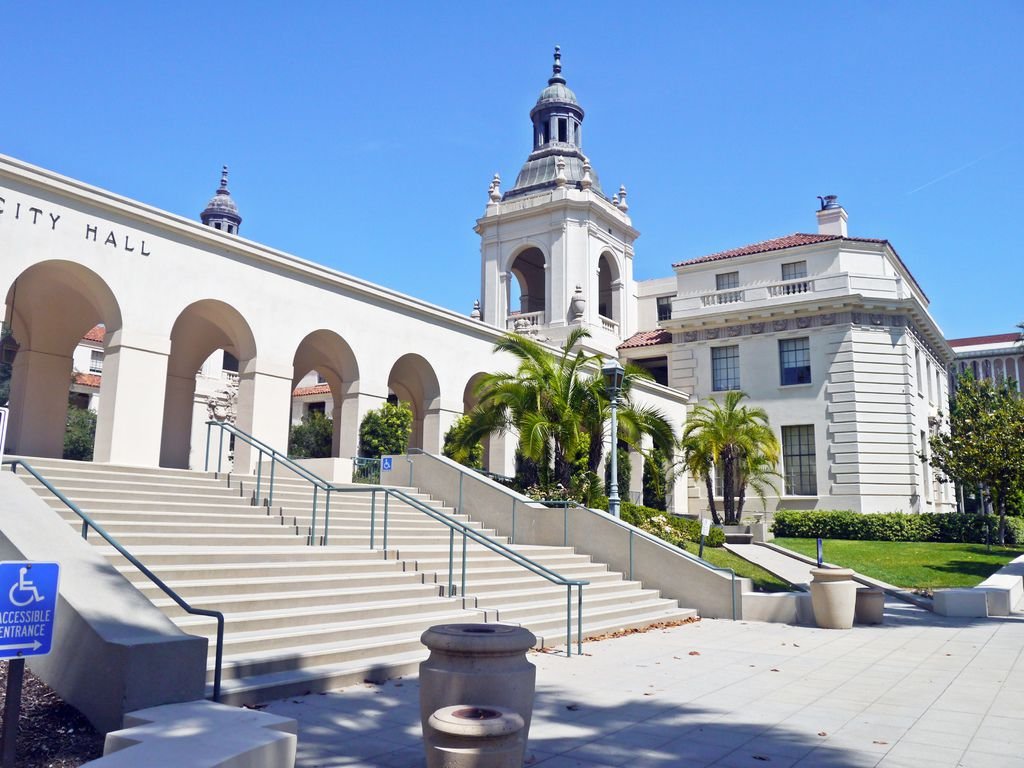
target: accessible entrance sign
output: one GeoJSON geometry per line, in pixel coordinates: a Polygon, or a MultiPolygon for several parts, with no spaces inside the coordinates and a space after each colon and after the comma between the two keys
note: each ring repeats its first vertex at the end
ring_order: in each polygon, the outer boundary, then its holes
{"type": "Polygon", "coordinates": [[[0,563],[0,659],[18,658],[48,654],[51,649],[58,593],[59,567],[58,563],[38,563],[18,561],[0,563]]]}

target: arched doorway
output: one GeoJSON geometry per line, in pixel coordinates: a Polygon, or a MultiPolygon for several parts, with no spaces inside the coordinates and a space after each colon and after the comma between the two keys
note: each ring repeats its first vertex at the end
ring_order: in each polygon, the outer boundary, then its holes
{"type": "Polygon", "coordinates": [[[413,413],[413,426],[410,441],[410,448],[418,448],[434,453],[439,453],[441,448],[440,421],[439,417],[440,405],[440,387],[435,373],[428,361],[418,354],[410,353],[399,358],[393,366],[389,375],[388,384],[389,392],[394,394],[399,401],[408,403],[413,413]]]}
{"type": "Polygon", "coordinates": [[[359,375],[358,364],[350,346],[340,335],[333,331],[322,329],[308,334],[299,344],[293,360],[293,390],[305,385],[316,390],[326,389],[322,396],[296,398],[290,416],[292,425],[310,413],[310,407],[322,403],[323,414],[333,420],[331,446],[329,455],[335,457],[357,455],[358,425],[355,402],[346,407],[346,399],[350,400],[358,393],[359,375]]]}
{"type": "MultiPolygon", "coordinates": [[[[62,457],[70,391],[73,380],[75,349],[90,330],[99,325],[105,326],[105,339],[121,330],[122,320],[119,304],[105,281],[89,269],[73,262],[53,259],[33,265],[18,276],[6,292],[4,321],[19,346],[11,366],[10,391],[11,422],[8,433],[8,452],[43,457],[62,457]]],[[[112,414],[113,400],[104,401],[102,379],[97,431],[112,414]]]]}
{"type": "Polygon", "coordinates": [[[251,383],[245,376],[256,354],[255,340],[249,326],[239,312],[224,302],[208,299],[192,303],[178,316],[171,330],[171,349],[168,361],[161,442],[160,466],[198,469],[205,446],[205,422],[211,417],[231,422],[238,421],[240,428],[251,421],[253,395],[251,383]]]}
{"type": "Polygon", "coordinates": [[[621,321],[622,313],[621,289],[622,285],[614,256],[610,252],[604,251],[599,258],[598,281],[598,312],[606,329],[610,324],[603,321],[610,321],[615,325],[608,330],[614,330],[621,321]]]}
{"type": "Polygon", "coordinates": [[[509,331],[514,328],[516,320],[525,320],[530,326],[547,324],[546,307],[547,306],[545,256],[539,248],[531,247],[520,252],[512,262],[509,268],[510,277],[506,281],[508,288],[507,305],[509,309],[509,331]],[[514,295],[517,287],[519,292],[518,298],[514,295]]]}

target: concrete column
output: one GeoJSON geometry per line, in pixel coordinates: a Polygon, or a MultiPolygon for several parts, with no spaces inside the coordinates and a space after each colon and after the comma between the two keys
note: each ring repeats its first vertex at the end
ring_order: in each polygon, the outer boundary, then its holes
{"type": "MultiPolygon", "coordinates": [[[[282,453],[287,451],[289,428],[289,417],[292,386],[292,366],[278,366],[240,374],[238,412],[236,424],[239,429],[251,435],[282,453]]],[[[258,454],[245,441],[235,439],[234,467],[236,472],[247,473],[254,471],[258,454]]]]}
{"type": "Polygon", "coordinates": [[[167,379],[168,352],[139,349],[120,344],[106,346],[94,452],[94,461],[153,467],[160,465],[165,389],[163,385],[167,379]]]}
{"type": "MultiPolygon", "coordinates": [[[[643,476],[645,463],[643,454],[630,448],[629,453],[630,468],[631,472],[630,477],[630,482],[626,499],[632,502],[636,499],[635,503],[643,504],[643,476]]],[[[644,442],[650,441],[645,437],[644,442]]],[[[646,448],[650,447],[645,445],[646,448]]]]}
{"type": "Polygon", "coordinates": [[[197,381],[194,376],[189,377],[167,374],[166,382],[160,455],[160,467],[188,468],[189,464],[193,407],[193,400],[197,381]]]}
{"type": "Polygon", "coordinates": [[[429,407],[426,412],[421,424],[414,424],[413,437],[417,436],[417,427],[420,431],[421,441],[419,446],[426,452],[440,455],[443,444],[443,417],[445,413],[440,407],[429,407]]]}
{"type": "Polygon", "coordinates": [[[68,405],[68,397],[73,367],[73,357],[22,348],[18,353],[13,364],[10,398],[10,420],[7,439],[7,454],[57,458],[62,457],[68,405]]]}
{"type": "Polygon", "coordinates": [[[362,420],[367,412],[380,407],[386,400],[386,392],[382,395],[372,395],[355,391],[346,393],[343,397],[340,413],[340,419],[336,416],[335,423],[335,438],[340,446],[338,455],[344,458],[358,456],[359,430],[362,420]]]}
{"type": "Polygon", "coordinates": [[[508,477],[515,476],[515,452],[518,441],[515,435],[494,433],[487,438],[487,460],[486,467],[490,472],[508,477]]]}

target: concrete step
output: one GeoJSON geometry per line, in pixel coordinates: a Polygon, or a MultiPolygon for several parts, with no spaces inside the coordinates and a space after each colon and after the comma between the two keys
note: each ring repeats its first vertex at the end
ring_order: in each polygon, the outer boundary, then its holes
{"type": "MultiPolygon", "coordinates": [[[[161,569],[157,575],[180,596],[189,601],[208,597],[264,594],[269,590],[274,590],[276,594],[287,594],[293,591],[303,591],[314,585],[319,589],[335,589],[341,591],[359,590],[364,594],[370,590],[379,593],[393,585],[437,585],[423,580],[423,575],[400,571],[386,572],[364,571],[357,573],[322,573],[315,576],[297,575],[256,578],[186,579],[168,578],[167,572],[161,569]]],[[[163,595],[162,591],[146,577],[140,573],[130,579],[139,591],[153,599],[157,599],[163,595]]]]}
{"type": "MultiPolygon", "coordinates": [[[[346,560],[338,558],[333,560],[308,560],[275,562],[223,563],[213,559],[205,563],[152,565],[160,577],[169,583],[179,583],[177,579],[208,580],[245,580],[265,578],[297,578],[318,579],[325,576],[359,576],[376,574],[407,573],[421,580],[423,574],[403,570],[398,562],[381,559],[354,559],[346,560]]],[[[132,582],[149,581],[132,565],[115,563],[114,567],[132,582]]]]}
{"type": "MultiPolygon", "coordinates": [[[[398,613],[414,613],[432,610],[429,598],[440,596],[437,585],[410,583],[371,589],[340,590],[336,589],[323,590],[310,588],[249,594],[205,595],[187,600],[194,607],[221,611],[226,616],[230,614],[274,611],[284,614],[293,609],[314,608],[349,615],[355,620],[389,616],[398,613]]],[[[169,616],[181,616],[184,612],[169,597],[159,597],[151,601],[169,616]]]]}
{"type": "MultiPolygon", "coordinates": [[[[282,541],[275,545],[250,546],[176,545],[140,545],[131,550],[133,554],[145,563],[152,566],[224,563],[228,564],[241,563],[247,564],[318,561],[326,558],[335,559],[366,558],[395,560],[394,551],[370,550],[366,542],[362,542],[359,546],[347,547],[334,544],[326,547],[308,545],[288,540],[288,544],[282,541]]],[[[119,553],[101,542],[96,546],[102,555],[115,562],[124,562],[119,553]]]]}

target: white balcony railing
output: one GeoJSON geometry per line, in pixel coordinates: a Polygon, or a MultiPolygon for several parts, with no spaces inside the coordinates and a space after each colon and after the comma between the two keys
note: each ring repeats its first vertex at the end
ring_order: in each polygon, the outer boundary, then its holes
{"type": "Polygon", "coordinates": [[[702,306],[706,307],[711,306],[716,306],[728,304],[739,303],[744,301],[744,290],[723,290],[701,296],[702,306]]]}
{"type": "Polygon", "coordinates": [[[506,326],[507,330],[519,332],[524,331],[528,331],[544,324],[544,311],[535,311],[537,312],[519,313],[512,314],[507,317],[506,326]]]}
{"type": "Polygon", "coordinates": [[[619,324],[614,320],[603,316],[599,316],[603,330],[607,331],[614,334],[618,335],[619,324]]]}
{"type": "Polygon", "coordinates": [[[738,304],[753,305],[781,303],[787,301],[798,301],[814,297],[827,297],[856,294],[874,298],[901,299],[909,297],[903,281],[899,276],[868,275],[843,273],[825,273],[805,278],[775,282],[750,283],[731,289],[680,295],[673,304],[674,312],[716,312],[720,307],[738,304]]]}
{"type": "Polygon", "coordinates": [[[797,280],[791,280],[768,286],[768,294],[770,298],[808,293],[812,291],[812,281],[808,279],[799,279],[797,280]]]}

